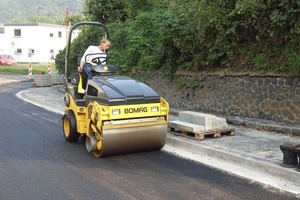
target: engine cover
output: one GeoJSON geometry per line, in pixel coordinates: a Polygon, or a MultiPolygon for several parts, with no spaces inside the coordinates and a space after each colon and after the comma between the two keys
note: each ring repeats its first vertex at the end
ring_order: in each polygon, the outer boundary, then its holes
{"type": "Polygon", "coordinates": [[[103,105],[119,105],[133,104],[156,103],[160,103],[160,96],[151,88],[147,85],[143,83],[126,76],[94,76],[93,79],[88,81],[88,84],[86,96],[86,103],[92,102],[96,101],[103,105]]]}

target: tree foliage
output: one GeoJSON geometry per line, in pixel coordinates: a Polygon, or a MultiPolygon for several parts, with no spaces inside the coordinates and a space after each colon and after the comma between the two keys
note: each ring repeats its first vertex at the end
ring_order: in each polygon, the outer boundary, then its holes
{"type": "MultiPolygon", "coordinates": [[[[240,0],[226,1],[218,0],[212,1],[202,0],[86,0],[84,15],[88,21],[100,21],[108,26],[112,43],[111,51],[122,62],[122,68],[125,72],[135,68],[147,70],[159,69],[167,73],[171,73],[179,69],[191,70],[233,68],[240,69],[240,68],[258,70],[274,70],[286,72],[290,71],[298,72],[300,68],[300,19],[300,2],[296,0],[240,0]]],[[[81,35],[78,48],[82,48],[94,37],[81,35]]],[[[82,53],[83,49],[77,52],[82,53]]]]}
{"type": "Polygon", "coordinates": [[[93,21],[97,21],[101,22],[105,24],[113,22],[124,22],[128,19],[130,19],[137,15],[138,15],[139,12],[149,11],[150,10],[152,5],[152,1],[146,0],[125,0],[127,1],[121,0],[86,0],[85,9],[84,13],[89,19],[93,21]]]}

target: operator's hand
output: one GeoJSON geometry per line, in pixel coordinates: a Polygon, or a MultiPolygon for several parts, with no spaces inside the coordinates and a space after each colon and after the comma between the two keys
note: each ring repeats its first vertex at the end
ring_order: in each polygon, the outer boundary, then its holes
{"type": "Polygon", "coordinates": [[[81,73],[82,72],[82,68],[79,66],[77,69],[77,71],[81,73]]]}

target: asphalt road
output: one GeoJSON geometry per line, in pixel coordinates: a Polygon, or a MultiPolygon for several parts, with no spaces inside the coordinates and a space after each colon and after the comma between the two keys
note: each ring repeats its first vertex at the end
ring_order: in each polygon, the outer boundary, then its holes
{"type": "Polygon", "coordinates": [[[0,200],[35,199],[85,199],[180,199],[226,199],[230,200],[241,199],[273,199],[296,199],[289,195],[270,188],[265,188],[250,181],[233,176],[194,162],[180,158],[163,151],[149,152],[107,157],[97,159],[87,152],[83,140],[73,144],[65,141],[61,126],[61,116],[18,99],[15,94],[21,90],[28,88],[31,83],[14,83],[16,84],[0,85],[0,125],[1,129],[0,136],[0,200]]]}

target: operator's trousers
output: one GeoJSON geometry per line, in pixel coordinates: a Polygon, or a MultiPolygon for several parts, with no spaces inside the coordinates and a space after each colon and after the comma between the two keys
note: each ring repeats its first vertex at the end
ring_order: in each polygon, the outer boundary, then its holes
{"type": "Polygon", "coordinates": [[[93,78],[94,75],[95,77],[95,71],[94,73],[92,65],[87,63],[87,65],[86,63],[83,67],[83,72],[85,73],[82,73],[82,85],[83,89],[87,90],[86,89],[88,80],[93,78]]]}

